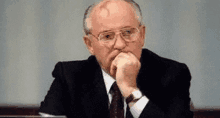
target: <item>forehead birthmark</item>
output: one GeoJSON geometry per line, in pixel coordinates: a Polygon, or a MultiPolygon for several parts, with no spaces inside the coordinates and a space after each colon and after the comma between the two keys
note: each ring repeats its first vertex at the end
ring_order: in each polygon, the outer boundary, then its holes
{"type": "Polygon", "coordinates": [[[110,2],[107,2],[103,4],[99,7],[99,11],[98,15],[101,17],[105,18],[110,16],[111,15],[120,13],[119,12],[119,7],[117,3],[113,2],[114,3],[110,2]]]}
{"type": "Polygon", "coordinates": [[[133,12],[131,11],[133,10],[130,4],[127,3],[123,1],[117,1],[111,2],[107,1],[109,2],[102,3],[96,6],[96,7],[93,12],[94,14],[92,18],[95,19],[91,22],[93,22],[93,26],[94,26],[101,31],[107,30],[124,27],[124,26],[128,26],[133,25],[135,21],[134,22],[134,17],[135,17],[133,12]]]}

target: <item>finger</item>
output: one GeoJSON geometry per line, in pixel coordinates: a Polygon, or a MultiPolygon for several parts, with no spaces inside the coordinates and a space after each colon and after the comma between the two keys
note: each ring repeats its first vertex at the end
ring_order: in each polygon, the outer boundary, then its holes
{"type": "Polygon", "coordinates": [[[110,68],[110,73],[114,78],[116,76],[117,66],[118,60],[118,56],[116,56],[114,60],[112,62],[110,68]]]}
{"type": "Polygon", "coordinates": [[[129,52],[127,54],[133,58],[135,57],[136,59],[136,57],[133,53],[129,52]]]}
{"type": "Polygon", "coordinates": [[[131,59],[130,55],[126,54],[128,53],[122,52],[120,53],[115,57],[110,66],[110,74],[114,77],[116,73],[118,67],[119,69],[120,67],[121,66],[125,65],[123,64],[126,63],[128,59],[131,59]]]}
{"type": "Polygon", "coordinates": [[[112,60],[110,67],[110,74],[114,77],[115,77],[118,66],[118,64],[120,60],[120,59],[124,58],[124,56],[123,52],[119,53],[114,59],[115,60],[112,60]]]}
{"type": "Polygon", "coordinates": [[[109,62],[114,60],[114,58],[121,52],[119,50],[115,50],[111,52],[108,56],[106,61],[109,62]]]}
{"type": "Polygon", "coordinates": [[[127,57],[126,53],[122,52],[118,54],[112,62],[114,62],[114,64],[117,68],[119,63],[120,65],[120,61],[127,58],[127,57]]]}
{"type": "Polygon", "coordinates": [[[135,63],[136,62],[141,66],[140,60],[132,53],[130,51],[128,54],[132,59],[135,63]]]}
{"type": "Polygon", "coordinates": [[[110,70],[110,75],[115,78],[116,74],[117,68],[115,65],[111,65],[110,70]]]}
{"type": "Polygon", "coordinates": [[[120,59],[128,59],[129,57],[130,56],[126,53],[124,52],[120,52],[122,53],[119,53],[115,59],[119,60],[120,59]]]}
{"type": "Polygon", "coordinates": [[[140,61],[133,53],[129,52],[127,53],[133,60],[137,60],[140,61]]]}
{"type": "Polygon", "coordinates": [[[110,72],[110,67],[112,62],[115,58],[120,52],[121,51],[115,50],[111,52],[108,56],[105,61],[106,64],[108,64],[107,67],[106,67],[108,72],[110,72]]]}

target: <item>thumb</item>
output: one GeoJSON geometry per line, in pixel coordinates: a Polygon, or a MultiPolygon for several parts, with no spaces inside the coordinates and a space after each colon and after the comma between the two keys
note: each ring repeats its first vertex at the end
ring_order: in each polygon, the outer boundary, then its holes
{"type": "Polygon", "coordinates": [[[114,61],[113,61],[110,67],[110,75],[115,78],[116,77],[116,73],[117,67],[114,61]]]}

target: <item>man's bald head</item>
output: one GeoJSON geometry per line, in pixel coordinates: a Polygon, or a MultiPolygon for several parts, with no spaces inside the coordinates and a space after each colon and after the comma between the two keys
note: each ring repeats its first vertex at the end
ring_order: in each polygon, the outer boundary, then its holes
{"type": "MultiPolygon", "coordinates": [[[[112,5],[111,3],[119,1],[127,2],[130,8],[132,9],[124,9],[124,11],[130,10],[134,13],[134,17],[138,20],[139,24],[142,25],[142,16],[140,8],[138,4],[132,0],[103,0],[99,2],[92,5],[88,7],[84,15],[83,24],[85,34],[87,35],[91,32],[92,28],[92,20],[95,18],[91,16],[98,16],[99,18],[103,17],[107,17],[111,14],[113,14],[117,12],[119,8],[117,8],[117,5],[112,5]]],[[[124,14],[122,13],[121,13],[122,15],[124,14]]]]}

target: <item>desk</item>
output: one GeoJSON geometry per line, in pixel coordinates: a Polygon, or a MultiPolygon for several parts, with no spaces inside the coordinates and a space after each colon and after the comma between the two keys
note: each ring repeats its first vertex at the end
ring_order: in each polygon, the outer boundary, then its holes
{"type": "MultiPolygon", "coordinates": [[[[24,118],[26,116],[30,116],[34,118],[35,117],[40,117],[40,114],[39,116],[38,111],[39,107],[21,106],[0,106],[0,117],[4,115],[5,116],[13,116],[17,115],[22,118],[24,118]]],[[[212,110],[208,109],[198,109],[196,110],[192,110],[194,113],[194,118],[220,118],[220,109],[216,109],[212,110]]]]}

